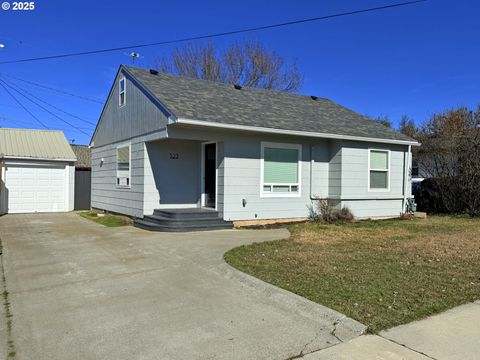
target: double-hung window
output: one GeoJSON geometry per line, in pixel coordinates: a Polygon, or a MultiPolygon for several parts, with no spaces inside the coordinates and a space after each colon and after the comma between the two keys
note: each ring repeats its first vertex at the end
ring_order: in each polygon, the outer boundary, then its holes
{"type": "Polygon", "coordinates": [[[125,77],[124,77],[120,79],[119,84],[119,106],[124,106],[126,102],[126,81],[125,77]]]}
{"type": "Polygon", "coordinates": [[[266,197],[300,196],[301,170],[301,145],[293,144],[283,144],[262,142],[261,149],[262,156],[261,181],[261,195],[266,197]]]}
{"type": "Polygon", "coordinates": [[[130,162],[131,158],[130,153],[130,145],[125,146],[117,147],[117,186],[122,187],[130,187],[130,162]]]}
{"type": "Polygon", "coordinates": [[[377,150],[369,149],[369,191],[389,191],[390,175],[390,152],[387,150],[377,150]]]}

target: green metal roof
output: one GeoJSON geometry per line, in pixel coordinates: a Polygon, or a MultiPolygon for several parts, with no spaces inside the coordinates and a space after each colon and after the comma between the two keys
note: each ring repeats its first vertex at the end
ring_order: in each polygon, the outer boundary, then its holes
{"type": "Polygon", "coordinates": [[[51,160],[66,160],[75,161],[76,157],[62,131],[41,130],[21,129],[0,128],[0,157],[44,159],[51,160]]]}

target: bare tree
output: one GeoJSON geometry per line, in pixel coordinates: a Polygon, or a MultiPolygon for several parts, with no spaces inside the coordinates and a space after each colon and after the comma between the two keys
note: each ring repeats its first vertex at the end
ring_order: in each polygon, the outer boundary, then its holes
{"type": "Polygon", "coordinates": [[[403,134],[415,139],[416,138],[418,134],[418,130],[413,120],[406,115],[403,115],[400,121],[399,126],[399,131],[403,134]]]}
{"type": "Polygon", "coordinates": [[[158,58],[155,62],[154,67],[162,72],[225,83],[236,84],[243,86],[289,92],[294,92],[302,86],[303,78],[298,71],[295,60],[288,65],[281,56],[265,48],[260,42],[247,41],[242,43],[237,43],[225,49],[217,50],[212,43],[203,44],[193,43],[188,43],[184,47],[175,49],[171,55],[158,58]]]}
{"type": "Polygon", "coordinates": [[[430,179],[425,185],[435,190],[438,204],[437,208],[453,213],[466,212],[473,216],[480,216],[480,106],[476,113],[465,108],[455,109],[442,114],[435,115],[422,125],[416,137],[422,144],[417,153],[417,160],[419,165],[430,179]]]}
{"type": "Polygon", "coordinates": [[[366,115],[366,117],[383,125],[389,128],[392,128],[392,123],[389,117],[385,115],[374,117],[373,117],[366,115]]]}

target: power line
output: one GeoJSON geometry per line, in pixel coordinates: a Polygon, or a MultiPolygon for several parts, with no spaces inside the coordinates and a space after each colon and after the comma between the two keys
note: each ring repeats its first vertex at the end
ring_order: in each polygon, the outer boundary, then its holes
{"type": "Polygon", "coordinates": [[[25,111],[41,125],[45,128],[48,129],[49,129],[46,125],[31,112],[9,91],[3,82],[3,81],[0,80],[0,86],[2,86],[7,93],[22,107],[25,111]]]}
{"type": "MultiPolygon", "coordinates": [[[[23,127],[31,127],[33,123],[29,121],[20,120],[7,117],[0,115],[0,123],[5,122],[17,124],[23,127]]],[[[60,127],[56,127],[56,129],[64,131],[73,131],[78,132],[75,130],[73,130],[60,127]]],[[[89,130],[85,128],[84,128],[80,128],[82,129],[89,130]]]]}
{"type": "Polygon", "coordinates": [[[15,76],[9,75],[3,73],[2,75],[22,82],[42,88],[46,89],[62,94],[67,95],[78,98],[84,100],[94,102],[100,104],[104,104],[104,102],[100,100],[80,95],[64,90],[41,84],[31,81],[19,78],[15,76]]]}
{"type": "MultiPolygon", "coordinates": [[[[90,121],[89,121],[78,116],[61,109],[56,106],[45,101],[31,93],[25,89],[12,82],[8,80],[4,79],[4,81],[14,86],[25,93],[39,101],[55,109],[56,110],[61,112],[67,115],[94,126],[97,124],[90,121]]],[[[2,78],[1,74],[0,78],[2,78]]]]}
{"type": "Polygon", "coordinates": [[[6,121],[9,122],[17,123],[23,126],[31,126],[32,124],[32,122],[22,121],[3,116],[0,115],[0,122],[6,121]]]}
{"type": "Polygon", "coordinates": [[[0,82],[5,89],[5,85],[7,86],[18,93],[25,98],[45,111],[58,119],[68,125],[82,133],[88,136],[90,136],[91,135],[84,131],[80,128],[70,123],[57,115],[38,103],[27,96],[17,89],[16,89],[7,83],[2,79],[0,79],[0,82]]]}
{"type": "Polygon", "coordinates": [[[189,37],[150,43],[140,44],[118,47],[93,50],[80,52],[68,53],[39,57],[21,59],[4,61],[0,62],[0,64],[7,64],[29,62],[62,58],[97,54],[124,50],[133,49],[184,42],[189,41],[206,39],[264,30],[281,27],[317,21],[358,14],[399,7],[411,5],[427,1],[428,0],[416,0],[399,3],[396,3],[383,6],[368,8],[352,11],[333,14],[328,15],[285,22],[236,30],[203,35],[189,37]]]}

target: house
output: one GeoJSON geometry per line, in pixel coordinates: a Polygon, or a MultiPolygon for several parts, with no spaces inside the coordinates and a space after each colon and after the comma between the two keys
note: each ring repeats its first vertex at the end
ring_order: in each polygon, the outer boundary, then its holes
{"type": "Polygon", "coordinates": [[[64,212],[73,210],[74,196],[74,164],[76,158],[62,131],[15,129],[0,128],[0,213],[64,212]]]}
{"type": "Polygon", "coordinates": [[[307,207],[315,198],[328,198],[337,206],[348,206],[356,217],[383,217],[398,216],[405,208],[410,193],[409,164],[412,145],[419,145],[416,141],[329,100],[322,98],[255,89],[176,76],[124,65],[119,68],[90,145],[92,149],[92,207],[137,217],[137,224],[153,227],[154,218],[165,222],[181,213],[192,214],[204,209],[226,221],[307,217],[307,207]]]}
{"type": "Polygon", "coordinates": [[[71,147],[77,159],[75,163],[75,187],[74,206],[74,210],[90,210],[91,206],[91,151],[88,145],[81,145],[71,144],[71,147]]]}

